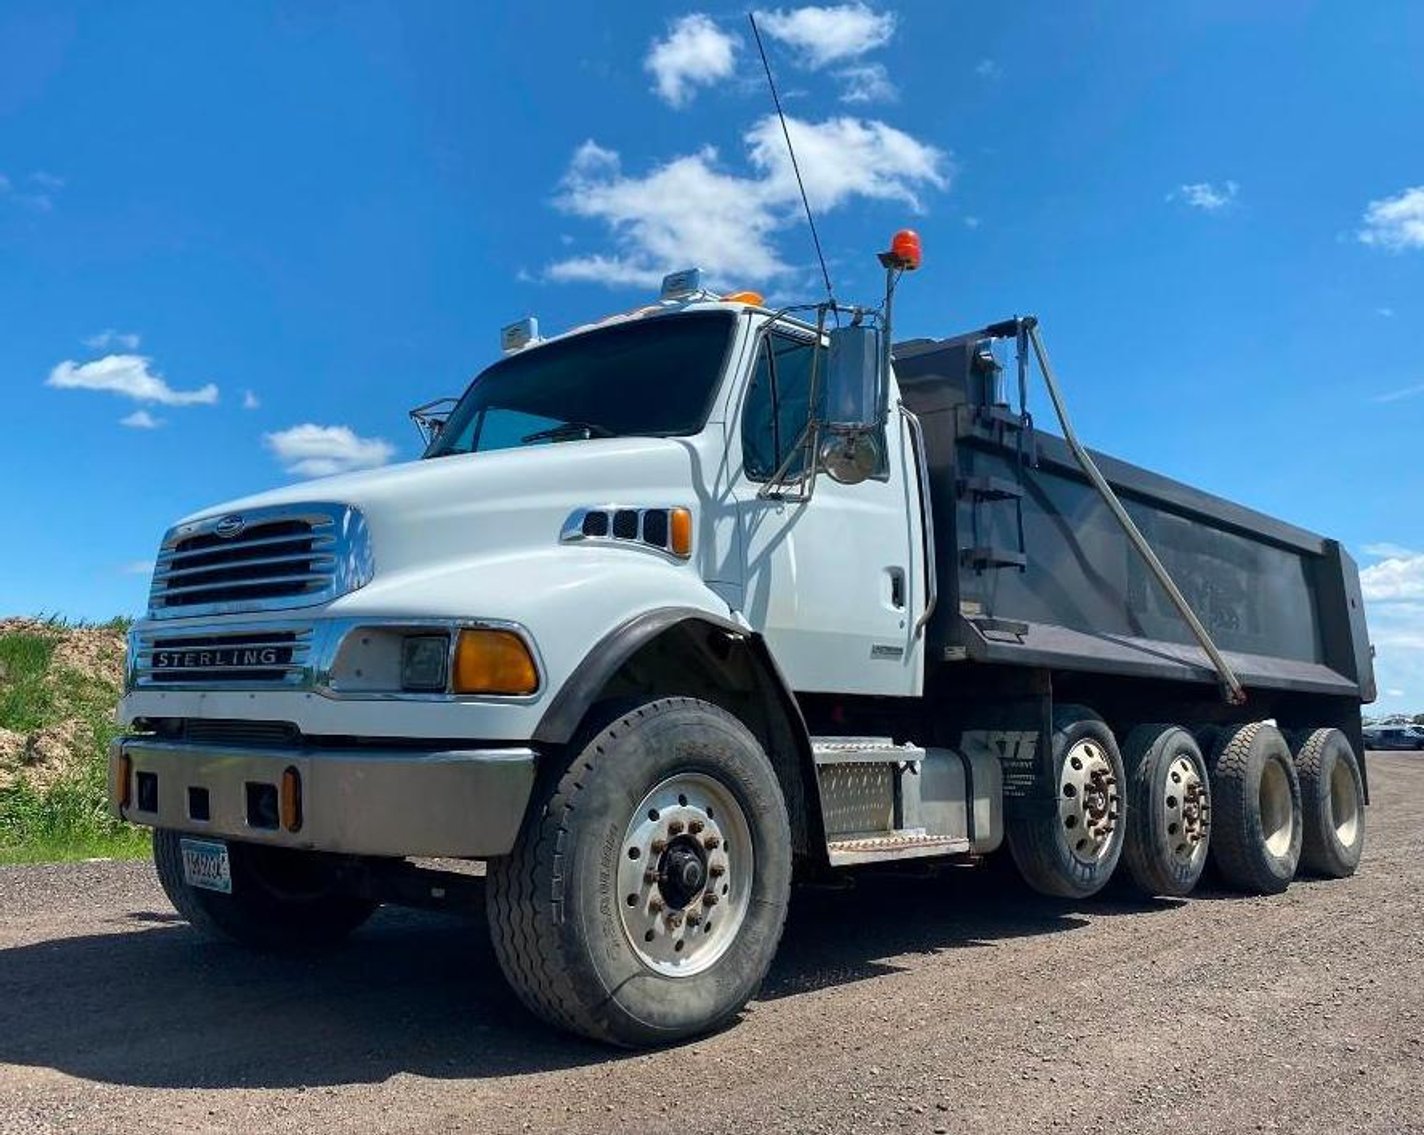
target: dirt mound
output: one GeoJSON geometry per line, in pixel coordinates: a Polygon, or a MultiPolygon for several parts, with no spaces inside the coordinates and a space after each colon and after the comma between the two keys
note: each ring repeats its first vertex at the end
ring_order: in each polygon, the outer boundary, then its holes
{"type": "Polygon", "coordinates": [[[122,687],[126,633],[122,624],[70,625],[58,621],[29,618],[0,619],[0,790],[22,779],[41,789],[82,770],[106,744],[113,728],[114,710],[122,687]]]}

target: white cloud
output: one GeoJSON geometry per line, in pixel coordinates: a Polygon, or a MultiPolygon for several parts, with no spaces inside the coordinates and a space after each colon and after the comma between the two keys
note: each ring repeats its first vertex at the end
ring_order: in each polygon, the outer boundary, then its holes
{"type": "Polygon", "coordinates": [[[142,429],[155,429],[164,424],[164,420],[154,418],[147,410],[139,409],[121,419],[120,424],[127,427],[142,429]]]}
{"type": "MultiPolygon", "coordinates": [[[[1392,555],[1377,564],[1369,566],[1360,572],[1362,590],[1365,600],[1373,602],[1424,601],[1424,554],[1407,553],[1402,555],[1392,555]]],[[[1390,545],[1389,550],[1399,552],[1407,550],[1390,545]]]]}
{"type": "Polygon", "coordinates": [[[242,403],[243,410],[254,410],[260,407],[260,401],[253,391],[244,389],[242,403]]]}
{"type": "MultiPolygon", "coordinates": [[[[813,124],[788,117],[787,125],[813,209],[830,210],[854,197],[898,201],[917,211],[922,211],[919,188],[947,189],[953,171],[944,152],[880,121],[840,117],[813,124]]],[[[795,203],[799,198],[793,170],[776,116],[766,116],[746,134],[751,160],[764,177],[764,193],[774,201],[795,203]]]]}
{"type": "Polygon", "coordinates": [[[1414,397],[1424,393],[1424,384],[1415,384],[1374,396],[1370,400],[1375,403],[1390,403],[1414,397]]]}
{"type": "Polygon", "coordinates": [[[1001,72],[999,66],[996,61],[990,58],[984,58],[975,66],[975,73],[980,76],[986,78],[995,78],[999,76],[1001,72]]]}
{"type": "Polygon", "coordinates": [[[1376,313],[1383,318],[1393,318],[1396,314],[1395,310],[1391,307],[1383,306],[1376,308],[1376,313]]]}
{"type": "Polygon", "coordinates": [[[898,99],[898,90],[891,81],[884,65],[876,63],[851,66],[835,73],[844,85],[840,98],[842,102],[853,103],[886,102],[898,99]]]}
{"type": "Polygon", "coordinates": [[[1239,184],[1228,179],[1219,186],[1208,182],[1184,184],[1166,196],[1167,201],[1181,200],[1189,206],[1208,212],[1219,212],[1235,202],[1239,191],[1239,184]]]}
{"type": "Polygon", "coordinates": [[[894,34],[897,19],[892,12],[876,12],[862,2],[832,6],[808,6],[795,9],[757,12],[758,25],[767,35],[793,49],[800,64],[814,70],[835,63],[856,58],[887,44],[894,34]]]}
{"type": "Polygon", "coordinates": [[[125,332],[119,332],[113,329],[106,329],[100,333],[88,337],[83,340],[84,345],[96,350],[106,350],[112,347],[119,347],[131,352],[137,349],[140,344],[140,337],[137,333],[125,332]]]}
{"type": "MultiPolygon", "coordinates": [[[[1424,696],[1424,554],[1389,542],[1365,546],[1367,554],[1387,556],[1382,562],[1365,568],[1360,573],[1362,589],[1366,601],[1369,637],[1376,650],[1375,667],[1379,684],[1386,698],[1397,701],[1424,696]]],[[[1408,707],[1417,711],[1423,704],[1408,707]]]]}
{"type": "MultiPolygon", "coordinates": [[[[546,270],[547,279],[645,287],[655,284],[668,271],[697,263],[719,282],[758,284],[790,273],[772,238],[787,229],[799,211],[799,195],[777,117],[767,115],[745,134],[751,173],[728,172],[711,146],[671,160],[640,176],[624,173],[618,154],[589,141],[575,153],[555,204],[566,212],[606,223],[614,239],[615,252],[584,255],[555,263],[546,270]]],[[[919,211],[924,189],[947,189],[953,172],[947,154],[881,122],[842,117],[815,124],[787,118],[811,203],[824,212],[856,198],[896,201],[919,211]]]]}
{"type": "Polygon", "coordinates": [[[119,570],[124,575],[148,576],[152,574],[155,564],[154,560],[137,560],[120,565],[119,570]]]}
{"type": "Polygon", "coordinates": [[[696,87],[709,85],[733,75],[739,39],[721,30],[712,19],[703,14],[695,13],[677,20],[670,26],[667,36],[652,43],[644,67],[654,76],[656,93],[673,107],[685,106],[691,101],[696,87]]]}
{"type": "Polygon", "coordinates": [[[971,215],[966,215],[963,219],[963,224],[968,228],[972,230],[979,228],[982,222],[980,217],[971,215]]]}
{"type": "Polygon", "coordinates": [[[20,190],[10,177],[0,173],[0,198],[42,212],[50,212],[53,207],[52,191],[64,185],[62,180],[45,173],[39,172],[31,174],[25,181],[38,189],[27,192],[20,190]]]}
{"type": "Polygon", "coordinates": [[[1424,185],[1403,190],[1396,196],[1370,202],[1362,219],[1364,227],[1357,233],[1357,239],[1362,243],[1395,252],[1411,249],[1424,249],[1424,185]]]}
{"type": "Polygon", "coordinates": [[[81,389],[112,392],[143,402],[150,402],[173,406],[217,403],[219,393],[218,387],[210,383],[195,390],[184,391],[172,389],[163,378],[151,370],[151,358],[117,353],[81,365],[72,361],[61,362],[51,372],[46,385],[62,389],[81,389]]]}
{"type": "Polygon", "coordinates": [[[1392,558],[1411,557],[1422,554],[1414,550],[1392,542],[1386,541],[1364,545],[1362,549],[1366,555],[1379,558],[1392,558]]]}
{"type": "Polygon", "coordinates": [[[264,435],[264,443],[287,472],[304,477],[319,477],[353,470],[373,468],[386,464],[395,453],[395,447],[384,439],[359,437],[347,426],[325,426],[306,423],[284,430],[264,435]]]}

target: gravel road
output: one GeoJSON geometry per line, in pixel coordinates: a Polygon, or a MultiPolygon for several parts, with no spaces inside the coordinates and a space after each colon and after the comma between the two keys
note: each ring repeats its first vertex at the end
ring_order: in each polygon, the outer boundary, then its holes
{"type": "Polygon", "coordinates": [[[1001,872],[954,871],[935,879],[876,880],[852,890],[798,892],[779,960],[761,996],[735,1028],[708,1039],[657,1054],[622,1055],[549,1032],[528,1018],[501,982],[482,923],[395,911],[382,912],[338,955],[320,962],[274,960],[199,942],[171,912],[146,864],[105,863],[0,869],[0,1132],[498,1132],[873,1132],[1324,1131],[1424,1132],[1424,755],[1373,755],[1369,838],[1361,874],[1345,882],[1300,882],[1280,897],[1243,900],[1207,890],[1189,902],[1143,903],[1120,893],[1079,905],[1034,899],[1001,872]]]}

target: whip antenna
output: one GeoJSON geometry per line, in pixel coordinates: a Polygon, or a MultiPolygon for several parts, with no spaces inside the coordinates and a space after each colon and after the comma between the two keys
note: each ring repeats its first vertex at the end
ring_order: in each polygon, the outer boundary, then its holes
{"type": "Polygon", "coordinates": [[[833,287],[798,163],[777,89],[755,18],[754,13],[748,11],[748,16],[786,143],[788,151],[822,273],[829,301],[835,306],[833,287]]]}

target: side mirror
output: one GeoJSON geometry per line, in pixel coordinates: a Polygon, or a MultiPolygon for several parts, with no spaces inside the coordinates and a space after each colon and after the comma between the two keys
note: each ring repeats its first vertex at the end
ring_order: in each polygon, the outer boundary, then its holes
{"type": "Polygon", "coordinates": [[[824,423],[832,432],[863,432],[878,429],[884,418],[884,398],[889,385],[883,372],[884,362],[881,334],[878,328],[862,325],[833,328],[827,332],[828,346],[825,357],[824,423]]]}

